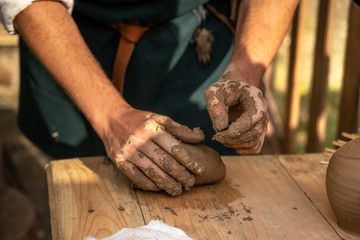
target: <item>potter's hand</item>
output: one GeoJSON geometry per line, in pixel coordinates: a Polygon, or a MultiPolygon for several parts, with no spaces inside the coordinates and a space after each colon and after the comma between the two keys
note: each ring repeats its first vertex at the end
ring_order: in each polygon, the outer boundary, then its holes
{"type": "Polygon", "coordinates": [[[132,182],[142,188],[155,190],[164,189],[170,194],[175,195],[181,193],[182,187],[189,188],[194,184],[194,177],[191,173],[201,174],[203,168],[197,162],[183,147],[176,138],[186,141],[201,141],[204,137],[200,130],[191,130],[174,122],[167,118],[157,115],[150,115],[146,112],[133,109],[120,95],[106,75],[86,44],[74,20],[62,3],[58,1],[35,1],[17,15],[14,21],[15,27],[31,50],[86,117],[105,145],[108,155],[125,175],[129,177],[132,182]]]}
{"type": "Polygon", "coordinates": [[[235,149],[239,154],[252,154],[259,153],[263,144],[269,118],[267,111],[268,107],[267,102],[259,89],[244,82],[231,78],[231,71],[226,74],[224,74],[220,80],[209,87],[205,92],[205,96],[207,103],[207,108],[216,132],[214,139],[220,142],[227,147],[235,149]],[[232,122],[229,126],[229,121],[232,122]]]}
{"type": "Polygon", "coordinates": [[[131,109],[121,116],[121,122],[119,118],[110,120],[110,125],[105,134],[102,138],[109,156],[120,170],[129,178],[131,182],[141,189],[155,191],[164,190],[171,195],[177,195],[182,192],[182,188],[189,189],[194,185],[195,181],[194,174],[202,174],[204,168],[197,160],[184,146],[178,139],[184,142],[191,143],[198,143],[204,140],[204,136],[201,130],[197,128],[192,130],[185,126],[178,124],[168,117],[138,110],[131,109]]]}

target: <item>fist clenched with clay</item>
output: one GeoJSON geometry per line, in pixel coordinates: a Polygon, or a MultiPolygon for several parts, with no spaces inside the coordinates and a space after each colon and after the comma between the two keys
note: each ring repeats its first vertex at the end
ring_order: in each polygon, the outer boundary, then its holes
{"type": "Polygon", "coordinates": [[[216,133],[213,138],[227,147],[235,149],[239,154],[254,154],[259,153],[263,144],[267,128],[267,124],[269,120],[269,116],[267,111],[268,107],[267,102],[262,93],[259,89],[237,79],[233,79],[231,70],[222,76],[220,80],[209,87],[205,92],[205,96],[207,103],[207,108],[216,133]]]}
{"type": "Polygon", "coordinates": [[[111,121],[111,125],[106,135],[102,138],[109,156],[115,164],[128,178],[136,187],[144,190],[157,191],[164,190],[171,195],[178,195],[182,192],[183,188],[188,190],[195,184],[200,184],[212,182],[222,179],[225,175],[225,168],[217,152],[198,143],[204,140],[204,134],[199,128],[191,129],[176,122],[168,117],[138,110],[133,109],[121,116],[128,118],[128,125],[123,127],[120,121],[111,121]],[[222,168],[221,175],[207,177],[210,171],[217,171],[222,168]],[[202,154],[205,152],[211,158],[204,159],[202,154]],[[208,164],[210,160],[212,163],[208,164]]]}

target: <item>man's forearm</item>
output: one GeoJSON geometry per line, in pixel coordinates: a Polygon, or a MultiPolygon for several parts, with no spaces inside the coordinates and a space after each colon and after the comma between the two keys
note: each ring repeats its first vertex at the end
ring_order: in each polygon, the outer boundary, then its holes
{"type": "Polygon", "coordinates": [[[291,22],[295,10],[299,0],[290,0],[286,1],[278,0],[270,0],[266,1],[260,0],[242,0],[239,7],[237,20],[234,51],[227,70],[232,70],[233,75],[239,74],[252,85],[259,86],[263,75],[278,50],[291,22]]]}
{"type": "Polygon", "coordinates": [[[100,124],[106,124],[106,115],[112,111],[111,107],[115,105],[117,110],[120,111],[129,107],[127,103],[123,100],[105,74],[96,60],[91,53],[83,39],[74,21],[65,8],[61,3],[53,1],[42,1],[35,2],[19,14],[15,19],[14,24],[17,30],[29,47],[50,73],[65,90],[79,108],[85,115],[96,130],[100,130],[100,124]]]}

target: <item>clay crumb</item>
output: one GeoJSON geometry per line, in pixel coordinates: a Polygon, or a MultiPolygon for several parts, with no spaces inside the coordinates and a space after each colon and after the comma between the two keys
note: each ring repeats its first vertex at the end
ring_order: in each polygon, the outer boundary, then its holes
{"type": "Polygon", "coordinates": [[[250,221],[255,220],[251,217],[249,216],[242,219],[244,221],[250,221]]]}
{"type": "Polygon", "coordinates": [[[174,211],[173,209],[169,207],[166,207],[163,209],[167,210],[172,214],[176,216],[178,216],[176,212],[175,213],[175,209],[174,211]]]}
{"type": "Polygon", "coordinates": [[[228,209],[231,216],[232,216],[236,213],[235,212],[232,207],[229,206],[228,209]]]}
{"type": "Polygon", "coordinates": [[[251,213],[251,209],[242,203],[241,204],[243,207],[243,211],[244,209],[247,213],[251,213]]]}

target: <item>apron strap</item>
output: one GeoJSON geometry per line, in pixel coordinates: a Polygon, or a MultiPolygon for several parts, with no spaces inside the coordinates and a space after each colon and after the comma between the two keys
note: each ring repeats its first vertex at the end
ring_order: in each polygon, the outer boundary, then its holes
{"type": "Polygon", "coordinates": [[[117,30],[121,35],[115,59],[113,71],[112,81],[115,86],[122,95],[124,90],[124,84],[126,69],[127,67],[136,44],[147,30],[150,29],[146,26],[141,26],[139,21],[134,21],[130,22],[120,22],[111,25],[117,30]]]}

